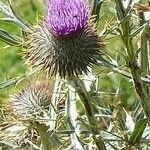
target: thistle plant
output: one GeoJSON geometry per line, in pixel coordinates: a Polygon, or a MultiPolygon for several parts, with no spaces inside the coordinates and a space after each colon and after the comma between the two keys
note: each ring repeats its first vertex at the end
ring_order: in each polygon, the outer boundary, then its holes
{"type": "MultiPolygon", "coordinates": [[[[92,67],[95,63],[96,65],[98,60],[102,54],[100,50],[103,46],[101,39],[97,35],[95,26],[94,22],[90,21],[90,13],[88,5],[86,1],[80,0],[68,1],[70,0],[64,1],[59,0],[56,2],[52,0],[47,1],[47,13],[45,19],[38,26],[33,29],[33,33],[30,33],[30,37],[28,43],[28,48],[25,52],[25,58],[27,59],[27,63],[34,67],[38,67],[42,70],[48,70],[50,75],[55,75],[58,73],[61,78],[73,78],[74,75],[78,76],[88,72],[88,67],[92,67]]],[[[93,138],[98,147],[103,149],[105,147],[101,139],[102,138],[97,139],[94,134],[93,138]]],[[[92,112],[89,114],[87,113],[89,122],[92,126],[96,125],[96,120],[91,120],[92,117],[94,117],[94,113],[90,110],[92,112]],[[94,121],[94,125],[92,122],[94,121]]],[[[91,104],[86,98],[84,101],[85,108],[88,109],[92,109],[91,104]]],[[[95,128],[97,127],[92,127],[93,134],[99,131],[95,128]]]]}
{"type": "MultiPolygon", "coordinates": [[[[17,56],[17,68],[19,63],[26,67],[26,73],[22,73],[20,68],[17,69],[20,74],[17,77],[9,78],[10,72],[6,73],[6,81],[0,83],[0,89],[9,93],[8,103],[0,111],[0,149],[11,149],[20,150],[31,149],[46,150],[65,149],[63,150],[74,149],[81,150],[86,149],[107,150],[120,149],[131,150],[140,149],[145,150],[150,148],[149,106],[150,80],[149,72],[150,68],[149,53],[149,39],[150,19],[145,15],[150,9],[148,1],[116,0],[45,0],[44,4],[42,0],[31,1],[31,6],[35,10],[40,7],[39,3],[45,5],[45,12],[38,10],[42,17],[32,25],[23,19],[18,15],[13,1],[8,1],[8,5],[0,1],[0,11],[2,15],[0,19],[5,25],[5,20],[17,26],[10,28],[17,28],[16,34],[4,30],[5,27],[0,27],[0,39],[7,44],[2,49],[5,54],[10,53],[17,48],[21,56],[17,56]],[[24,86],[24,83],[29,81],[31,84],[24,86]],[[24,88],[19,89],[21,84],[24,88]],[[7,51],[10,47],[12,51],[7,51]]],[[[0,63],[10,61],[12,63],[1,64],[9,70],[14,67],[12,54],[6,61],[0,54],[0,63]]],[[[0,74],[0,82],[1,77],[4,73],[0,74]]],[[[34,11],[29,15],[34,15],[34,11]]]]}

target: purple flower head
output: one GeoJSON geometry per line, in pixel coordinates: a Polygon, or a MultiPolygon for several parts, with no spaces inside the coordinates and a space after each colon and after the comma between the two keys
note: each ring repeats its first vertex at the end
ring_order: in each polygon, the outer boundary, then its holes
{"type": "Polygon", "coordinates": [[[59,36],[69,35],[73,33],[77,32],[81,30],[87,25],[89,17],[89,9],[86,0],[48,0],[48,10],[46,20],[48,28],[54,35],[59,36]]]}

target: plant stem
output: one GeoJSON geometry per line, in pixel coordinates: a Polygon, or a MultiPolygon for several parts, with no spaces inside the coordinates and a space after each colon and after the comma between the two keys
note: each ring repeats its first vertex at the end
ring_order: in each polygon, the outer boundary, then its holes
{"type": "Polygon", "coordinates": [[[105,144],[103,142],[102,138],[101,138],[99,129],[97,125],[97,121],[94,115],[93,106],[91,101],[90,96],[86,90],[86,88],[83,82],[83,81],[76,77],[72,78],[69,82],[76,90],[76,91],[78,94],[81,100],[84,105],[86,113],[87,118],[93,134],[93,139],[98,149],[99,150],[106,150],[105,144]]]}
{"type": "Polygon", "coordinates": [[[71,148],[76,149],[83,150],[83,148],[78,138],[78,132],[79,128],[78,130],[77,119],[77,117],[78,113],[77,115],[76,104],[76,93],[74,88],[70,85],[68,85],[68,98],[66,102],[66,114],[69,124],[71,131],[73,131],[70,136],[71,138],[71,148]]]}
{"type": "Polygon", "coordinates": [[[60,94],[61,85],[60,81],[61,83],[59,76],[57,75],[55,80],[54,89],[52,97],[52,102],[51,100],[52,108],[50,105],[50,115],[51,113],[50,117],[52,121],[51,122],[50,126],[50,130],[54,130],[55,128],[56,120],[57,116],[55,108],[57,107],[58,101],[60,94]]]}
{"type": "Polygon", "coordinates": [[[121,0],[115,0],[116,4],[116,9],[118,18],[120,21],[121,25],[122,33],[121,37],[126,49],[127,55],[128,57],[127,64],[129,67],[132,77],[135,88],[135,89],[137,93],[141,99],[141,102],[144,110],[147,117],[150,118],[150,104],[147,91],[145,87],[147,85],[143,83],[141,79],[142,73],[142,71],[138,64],[137,60],[137,56],[135,51],[133,41],[133,37],[131,37],[131,27],[130,23],[131,19],[128,13],[123,6],[123,4],[121,0]]]}

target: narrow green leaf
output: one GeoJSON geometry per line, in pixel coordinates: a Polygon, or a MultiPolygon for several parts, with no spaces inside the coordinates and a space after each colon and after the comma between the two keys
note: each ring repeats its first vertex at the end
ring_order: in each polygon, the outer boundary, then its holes
{"type": "Polygon", "coordinates": [[[0,40],[1,40],[6,43],[12,46],[20,44],[20,42],[6,31],[2,29],[0,29],[0,40]]]}
{"type": "Polygon", "coordinates": [[[105,0],[95,0],[93,5],[92,14],[94,16],[96,16],[95,22],[98,22],[100,14],[101,7],[104,1],[105,0]]]}
{"type": "Polygon", "coordinates": [[[14,23],[23,29],[23,30],[28,31],[30,30],[29,26],[22,20],[20,18],[19,19],[15,13],[11,4],[11,1],[9,0],[8,3],[9,1],[9,5],[8,7],[5,3],[1,2],[0,3],[0,13],[1,13],[6,17],[0,18],[0,20],[12,22],[14,23]]]}
{"type": "Polygon", "coordinates": [[[130,135],[129,143],[134,144],[138,143],[140,140],[145,129],[146,125],[148,121],[148,119],[141,119],[143,120],[139,120],[136,124],[133,132],[131,136],[130,135]]]}
{"type": "Polygon", "coordinates": [[[141,26],[137,29],[131,33],[131,37],[134,37],[142,31],[150,22],[150,20],[147,21],[141,26]]]}
{"type": "Polygon", "coordinates": [[[0,84],[0,89],[4,89],[5,88],[18,82],[19,78],[14,78],[9,80],[8,80],[1,83],[0,84]]]}
{"type": "Polygon", "coordinates": [[[28,73],[21,76],[16,77],[8,80],[0,83],[0,89],[2,89],[7,88],[7,87],[17,83],[20,82],[20,81],[25,79],[29,77],[35,75],[33,74],[37,73],[38,70],[34,70],[34,71],[28,73]]]}

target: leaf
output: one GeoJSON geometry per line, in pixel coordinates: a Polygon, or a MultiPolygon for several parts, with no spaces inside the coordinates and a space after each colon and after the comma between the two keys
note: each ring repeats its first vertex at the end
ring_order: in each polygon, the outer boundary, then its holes
{"type": "Polygon", "coordinates": [[[0,12],[4,14],[6,16],[10,16],[10,12],[9,7],[7,7],[4,3],[0,2],[0,12]]]}
{"type": "Polygon", "coordinates": [[[0,29],[0,40],[1,40],[6,43],[12,46],[15,45],[21,44],[20,43],[17,39],[12,36],[6,31],[2,29],[0,29]]]}
{"type": "Polygon", "coordinates": [[[135,125],[134,131],[133,132],[130,137],[129,142],[131,144],[135,144],[139,142],[141,138],[147,124],[148,120],[149,119],[141,119],[143,120],[139,120],[135,125]]]}
{"type": "Polygon", "coordinates": [[[15,79],[12,79],[5,81],[1,83],[0,84],[0,89],[3,89],[13,84],[17,83],[19,79],[17,78],[13,78],[15,79]]]}
{"type": "Polygon", "coordinates": [[[7,88],[7,87],[17,83],[18,82],[22,81],[20,80],[24,80],[24,79],[29,77],[30,76],[35,75],[33,74],[37,73],[37,70],[35,70],[33,71],[28,73],[21,76],[16,77],[8,80],[1,83],[0,84],[0,89],[2,89],[7,88]]]}
{"type": "Polygon", "coordinates": [[[131,33],[131,34],[132,39],[134,37],[142,31],[150,22],[150,20],[147,21],[141,26],[137,29],[131,33]]]}
{"type": "Polygon", "coordinates": [[[94,16],[96,16],[95,19],[96,17],[95,22],[98,22],[100,13],[101,7],[104,1],[105,0],[95,0],[93,5],[92,14],[94,16]]]}
{"type": "Polygon", "coordinates": [[[9,6],[8,6],[5,4],[1,2],[0,3],[0,13],[2,13],[5,17],[4,18],[0,18],[1,20],[5,21],[9,21],[14,23],[23,29],[23,30],[27,31],[31,30],[30,29],[26,23],[22,20],[16,16],[15,11],[14,13],[13,8],[11,4],[11,1],[7,1],[9,2],[9,6]]]}

